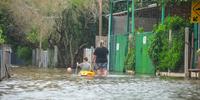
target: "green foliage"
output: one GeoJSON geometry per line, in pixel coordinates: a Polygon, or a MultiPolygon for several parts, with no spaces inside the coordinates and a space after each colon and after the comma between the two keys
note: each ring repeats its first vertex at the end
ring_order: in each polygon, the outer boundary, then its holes
{"type": "Polygon", "coordinates": [[[155,4],[155,3],[159,6],[163,5],[162,4],[162,3],[166,5],[167,6],[175,4],[173,3],[180,5],[182,4],[180,3],[186,2],[190,2],[193,0],[134,0],[135,2],[135,8],[137,9],[138,8],[145,7],[151,4],[155,4]]]}
{"type": "Polygon", "coordinates": [[[126,1],[122,1],[120,2],[114,3],[113,9],[113,13],[115,13],[123,11],[127,11],[127,2],[126,1]]]}
{"type": "Polygon", "coordinates": [[[88,2],[93,2],[90,0],[71,0],[70,4],[67,8],[62,11],[62,15],[57,19],[56,20],[56,27],[55,25],[56,31],[55,35],[56,34],[54,38],[57,38],[58,42],[59,55],[61,59],[59,63],[61,67],[62,66],[71,65],[75,64],[75,61],[79,61],[77,59],[81,58],[81,52],[83,48],[87,45],[90,47],[95,45],[94,44],[95,34],[93,34],[97,32],[92,31],[96,23],[96,14],[95,16],[93,15],[90,6],[88,6],[88,2]]]}
{"type": "Polygon", "coordinates": [[[135,60],[135,50],[132,46],[131,49],[129,46],[128,50],[128,54],[127,55],[124,63],[126,71],[127,70],[134,70],[135,60]]]}
{"type": "MultiPolygon", "coordinates": [[[[26,39],[31,43],[37,45],[39,44],[39,33],[38,33],[36,28],[32,28],[31,32],[26,35],[26,39]]],[[[46,38],[42,40],[42,47],[43,49],[47,49],[48,47],[48,42],[47,38],[46,38]]]]}
{"type": "Polygon", "coordinates": [[[23,59],[25,61],[26,61],[27,64],[30,64],[31,62],[32,52],[31,48],[27,47],[18,46],[17,49],[16,53],[18,58],[23,59]]]}
{"type": "Polygon", "coordinates": [[[3,35],[3,31],[0,26],[0,44],[6,43],[5,42],[5,36],[3,35]]]}
{"type": "Polygon", "coordinates": [[[134,70],[135,64],[136,60],[135,62],[136,59],[134,58],[136,58],[135,53],[135,47],[134,49],[135,45],[135,37],[137,36],[133,36],[133,38],[131,34],[129,37],[129,42],[128,53],[127,54],[124,62],[125,70],[134,70]]]}
{"type": "Polygon", "coordinates": [[[42,47],[45,51],[48,47],[48,40],[46,39],[44,39],[42,43],[42,47]]]}
{"type": "Polygon", "coordinates": [[[137,29],[136,33],[140,33],[144,32],[144,28],[142,27],[141,27],[137,29]]]}
{"type": "Polygon", "coordinates": [[[4,2],[0,2],[0,44],[6,43],[8,40],[8,39],[5,33],[8,29],[8,27],[10,23],[9,14],[7,13],[9,13],[7,8],[6,8],[4,3],[5,1],[4,2]]]}
{"type": "Polygon", "coordinates": [[[26,38],[29,42],[34,43],[34,44],[39,42],[38,33],[36,29],[34,28],[33,28],[30,33],[29,32],[26,36],[26,38]]]}
{"type": "Polygon", "coordinates": [[[162,69],[174,69],[179,63],[182,59],[184,48],[184,27],[186,26],[186,22],[181,18],[177,16],[173,16],[175,17],[167,17],[163,25],[161,24],[157,26],[155,26],[153,31],[154,33],[152,37],[151,38],[152,43],[148,51],[151,59],[152,59],[153,63],[157,68],[162,69]],[[173,41],[169,42],[169,32],[170,28],[172,31],[172,40],[173,41]]]}
{"type": "Polygon", "coordinates": [[[166,18],[164,23],[165,23],[167,29],[171,29],[176,31],[177,30],[181,29],[182,27],[186,25],[186,23],[184,23],[183,19],[179,17],[175,16],[176,17],[168,17],[166,18]]]}

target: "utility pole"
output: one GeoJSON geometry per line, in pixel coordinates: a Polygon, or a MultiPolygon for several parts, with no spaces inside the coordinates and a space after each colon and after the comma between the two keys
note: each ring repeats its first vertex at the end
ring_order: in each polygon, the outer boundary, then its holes
{"type": "Polygon", "coordinates": [[[189,45],[189,29],[187,26],[185,29],[185,49],[184,62],[184,68],[185,76],[187,79],[189,75],[188,74],[188,68],[189,64],[188,59],[189,54],[188,53],[189,47],[188,43],[189,45]]]}
{"type": "Polygon", "coordinates": [[[165,2],[166,1],[162,0],[162,12],[161,23],[164,24],[165,12],[165,2]]]}
{"type": "Polygon", "coordinates": [[[41,62],[42,59],[42,55],[41,57],[42,53],[42,34],[40,30],[39,39],[39,69],[41,67],[42,61],[41,62]]]}
{"type": "Polygon", "coordinates": [[[129,0],[127,0],[127,34],[129,34],[129,23],[130,25],[129,18],[129,11],[130,13],[129,8],[129,0]]]}
{"type": "Polygon", "coordinates": [[[99,6],[99,35],[101,41],[102,31],[102,0],[98,0],[99,6]]]}
{"type": "Polygon", "coordinates": [[[134,14],[135,8],[134,10],[135,3],[134,5],[135,0],[132,0],[132,31],[131,31],[134,36],[135,28],[135,18],[134,14]]]}
{"type": "Polygon", "coordinates": [[[113,7],[113,0],[109,0],[109,22],[108,35],[108,49],[110,53],[109,52],[108,57],[108,61],[107,68],[108,72],[110,70],[110,66],[112,62],[111,61],[111,52],[110,52],[111,50],[111,42],[112,28],[112,21],[113,7]]]}

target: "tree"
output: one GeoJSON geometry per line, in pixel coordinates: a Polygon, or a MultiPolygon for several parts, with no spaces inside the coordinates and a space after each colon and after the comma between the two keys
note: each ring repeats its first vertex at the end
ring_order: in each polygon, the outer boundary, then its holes
{"type": "Polygon", "coordinates": [[[59,61],[60,66],[73,66],[76,62],[78,59],[82,58],[80,53],[83,48],[83,47],[88,46],[94,45],[95,34],[94,33],[92,30],[96,24],[97,14],[96,1],[86,0],[74,0],[72,1],[71,1],[69,6],[62,12],[61,16],[57,19],[56,20],[56,26],[55,24],[56,33],[54,34],[58,34],[53,37],[59,39],[56,41],[59,49],[59,61]]]}
{"type": "MultiPolygon", "coordinates": [[[[94,45],[95,34],[97,31],[97,24],[98,13],[97,0],[55,0],[57,1],[51,0],[2,0],[0,3],[0,7],[8,9],[4,14],[8,14],[9,17],[4,17],[12,20],[6,20],[1,22],[11,21],[6,24],[6,31],[2,26],[3,34],[9,41],[7,42],[11,43],[17,50],[17,46],[27,46],[31,48],[37,48],[39,47],[45,49],[42,45],[48,41],[49,45],[51,49],[54,45],[59,45],[60,55],[60,61],[62,66],[66,66],[67,64],[72,65],[76,59],[81,59],[80,54],[81,50],[84,46],[88,46],[94,45]],[[5,5],[4,7],[1,5],[5,5]],[[76,42],[73,41],[76,40],[76,42]]],[[[106,14],[108,11],[108,0],[103,0],[103,14],[106,14]]],[[[102,31],[106,33],[108,31],[104,30],[102,31]]],[[[0,14],[1,16],[1,11],[0,14]]]]}
{"type": "Polygon", "coordinates": [[[0,2],[0,44],[3,44],[7,42],[8,40],[7,35],[6,37],[6,32],[7,32],[9,27],[8,27],[10,24],[10,20],[9,15],[8,8],[6,7],[8,2],[5,0],[4,0],[0,2]]]}

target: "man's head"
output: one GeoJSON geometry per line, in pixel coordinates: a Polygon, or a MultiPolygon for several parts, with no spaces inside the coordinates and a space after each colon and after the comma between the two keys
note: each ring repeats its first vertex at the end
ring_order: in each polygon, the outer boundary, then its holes
{"type": "Polygon", "coordinates": [[[100,47],[103,47],[104,45],[104,41],[102,39],[100,42],[100,47]]]}

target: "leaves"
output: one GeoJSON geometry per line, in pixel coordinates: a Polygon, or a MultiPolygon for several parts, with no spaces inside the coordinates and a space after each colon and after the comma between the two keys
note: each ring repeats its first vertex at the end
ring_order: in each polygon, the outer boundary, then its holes
{"type": "Polygon", "coordinates": [[[30,48],[26,47],[18,46],[17,49],[16,54],[18,55],[16,56],[26,61],[26,63],[29,63],[30,65],[31,61],[32,51],[30,48]]]}
{"type": "Polygon", "coordinates": [[[130,34],[130,38],[128,42],[129,42],[128,52],[125,59],[124,64],[126,70],[134,70],[135,65],[136,61],[136,57],[135,48],[134,49],[135,45],[135,41],[136,37],[134,34],[133,38],[130,34]]]}
{"type": "Polygon", "coordinates": [[[39,42],[37,30],[36,29],[32,29],[32,31],[26,35],[26,39],[32,43],[38,43],[39,42]]]}
{"type": "Polygon", "coordinates": [[[164,25],[161,24],[155,27],[154,28],[153,32],[154,32],[153,36],[151,37],[152,43],[149,48],[148,52],[154,64],[157,68],[164,69],[174,69],[182,59],[183,52],[184,48],[184,27],[186,26],[186,22],[181,18],[177,16],[173,16],[175,17],[167,17],[165,20],[164,25]],[[171,30],[172,28],[172,41],[170,44],[168,37],[170,28],[171,30]]]}
{"type": "Polygon", "coordinates": [[[133,47],[129,47],[127,56],[126,57],[124,64],[125,65],[125,69],[128,70],[133,70],[134,69],[135,61],[135,49],[133,47]]]}
{"type": "Polygon", "coordinates": [[[6,43],[5,42],[5,36],[3,35],[3,31],[0,26],[0,44],[6,43]]]}

